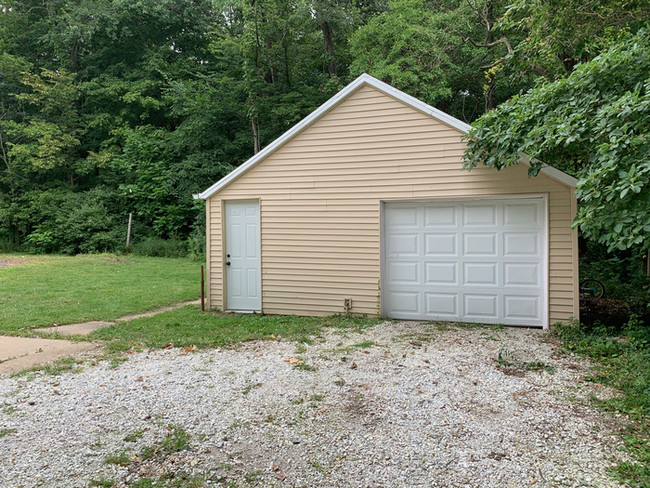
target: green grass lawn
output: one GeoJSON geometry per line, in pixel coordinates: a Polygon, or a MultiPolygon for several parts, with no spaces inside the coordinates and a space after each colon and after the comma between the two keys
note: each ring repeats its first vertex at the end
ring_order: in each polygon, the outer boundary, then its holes
{"type": "Polygon", "coordinates": [[[145,348],[161,348],[171,343],[176,347],[189,347],[194,346],[198,348],[217,347],[250,340],[278,338],[308,342],[324,327],[355,328],[359,329],[381,322],[381,319],[352,316],[309,317],[248,314],[227,314],[212,312],[201,312],[197,306],[187,306],[151,317],[138,319],[100,329],[92,333],[88,338],[93,339],[108,340],[107,352],[116,352],[145,348]]]}
{"type": "Polygon", "coordinates": [[[27,263],[19,266],[0,268],[0,333],[26,334],[32,328],[94,320],[112,320],[124,315],[148,310],[173,303],[195,299],[199,297],[200,263],[187,259],[156,258],[136,256],[122,257],[108,254],[68,256],[23,256],[15,254],[0,254],[0,260],[19,260],[27,263]]]}

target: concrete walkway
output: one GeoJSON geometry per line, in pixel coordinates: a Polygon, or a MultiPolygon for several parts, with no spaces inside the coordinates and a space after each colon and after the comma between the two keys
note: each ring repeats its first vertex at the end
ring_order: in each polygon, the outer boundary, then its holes
{"type": "MultiPolygon", "coordinates": [[[[0,336],[0,374],[5,374],[48,363],[61,358],[99,352],[104,346],[98,341],[90,342],[77,342],[59,339],[32,338],[9,336],[0,336]]],[[[113,322],[105,321],[92,321],[38,329],[34,329],[34,332],[48,334],[57,333],[63,335],[81,335],[85,336],[100,328],[122,322],[127,322],[138,318],[149,317],[184,306],[199,304],[199,300],[184,302],[143,313],[120,317],[113,322]]]]}
{"type": "Polygon", "coordinates": [[[60,358],[98,352],[104,347],[100,342],[76,342],[61,340],[7,336],[0,336],[0,374],[10,373],[51,362],[60,358]]]}
{"type": "Polygon", "coordinates": [[[113,325],[120,322],[126,322],[141,318],[150,317],[188,305],[196,305],[200,304],[200,300],[194,300],[156,309],[148,312],[124,316],[119,318],[112,322],[106,321],[92,321],[81,323],[64,325],[45,328],[35,329],[34,332],[47,334],[56,333],[63,335],[81,335],[85,336],[98,329],[106,326],[113,325]]]}

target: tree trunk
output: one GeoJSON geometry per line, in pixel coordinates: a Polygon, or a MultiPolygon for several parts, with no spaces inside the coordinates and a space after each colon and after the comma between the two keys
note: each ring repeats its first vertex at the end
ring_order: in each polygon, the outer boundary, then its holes
{"type": "Polygon", "coordinates": [[[335,53],[330,27],[327,21],[324,20],[321,11],[316,11],[316,17],[319,23],[323,36],[326,51],[328,55],[328,71],[331,77],[337,76],[337,66],[335,53]]]}
{"type": "Polygon", "coordinates": [[[70,70],[73,74],[77,72],[79,68],[79,40],[75,40],[72,46],[70,56],[71,66],[70,70]]]}
{"type": "Polygon", "coordinates": [[[254,154],[258,153],[260,149],[259,135],[259,131],[258,122],[255,117],[251,117],[251,123],[253,136],[254,146],[254,154]]]}
{"type": "Polygon", "coordinates": [[[494,93],[496,86],[496,74],[490,71],[487,76],[488,76],[489,81],[484,91],[485,101],[484,111],[487,113],[495,107],[494,93]]]}
{"type": "MultiPolygon", "coordinates": [[[[266,77],[267,82],[274,84],[276,80],[275,79],[275,70],[272,64],[272,60],[270,59],[269,58],[269,62],[268,73],[266,77]]],[[[266,53],[267,53],[270,58],[270,52],[272,47],[272,42],[270,39],[266,39],[265,42],[266,53]]]]}

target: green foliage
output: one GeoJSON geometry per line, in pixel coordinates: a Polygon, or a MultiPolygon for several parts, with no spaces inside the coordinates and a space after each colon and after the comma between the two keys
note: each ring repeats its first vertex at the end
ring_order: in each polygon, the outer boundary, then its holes
{"type": "Polygon", "coordinates": [[[479,119],[471,132],[464,164],[469,169],[481,164],[500,169],[520,162],[524,153],[531,158],[530,174],[536,175],[546,162],[580,177],[576,194],[581,204],[576,223],[587,237],[607,245],[609,249],[626,249],[635,246],[650,247],[650,144],[648,139],[650,122],[650,35],[643,31],[631,38],[627,38],[593,60],[580,65],[567,78],[538,86],[524,95],[515,97],[479,119]]]}
{"type": "Polygon", "coordinates": [[[25,227],[30,223],[37,225],[27,236],[25,240],[26,247],[33,252],[40,253],[61,252],[67,254],[106,252],[117,248],[125,238],[126,233],[125,218],[119,224],[116,217],[120,214],[118,193],[105,187],[97,187],[86,192],[75,192],[63,189],[28,193],[21,201],[28,206],[25,227]]]}
{"type": "Polygon", "coordinates": [[[514,61],[524,69],[534,70],[552,80],[572,72],[577,64],[592,59],[626,34],[637,30],[645,25],[650,17],[650,4],[631,0],[592,0],[588,2],[581,0],[562,0],[544,1],[514,0],[509,5],[506,12],[500,20],[500,28],[509,32],[526,32],[526,36],[515,48],[514,61]]]}
{"type": "Polygon", "coordinates": [[[646,276],[644,253],[640,246],[624,251],[607,252],[606,246],[588,241],[580,253],[580,271],[581,279],[596,278],[604,284],[605,290],[605,297],[624,301],[630,305],[635,312],[643,312],[644,308],[650,305],[650,278],[646,276]]]}
{"type": "Polygon", "coordinates": [[[389,2],[387,10],[374,16],[350,37],[350,49],[353,59],[350,68],[352,74],[357,75],[366,72],[428,103],[439,107],[463,120],[470,121],[482,112],[485,104],[483,89],[484,75],[481,65],[489,63],[485,52],[467,41],[467,37],[480,37],[485,35],[466,2],[449,2],[433,6],[428,0],[397,0],[389,2]]]}
{"type": "Polygon", "coordinates": [[[352,73],[359,74],[366,71],[400,89],[433,104],[452,95],[449,84],[450,71],[455,68],[449,54],[461,44],[461,40],[452,27],[458,20],[453,13],[437,13],[426,7],[424,0],[390,1],[388,11],[373,17],[365,26],[354,33],[351,39],[351,52],[355,59],[351,67],[352,73]],[[445,37],[447,42],[440,42],[445,37]]]}

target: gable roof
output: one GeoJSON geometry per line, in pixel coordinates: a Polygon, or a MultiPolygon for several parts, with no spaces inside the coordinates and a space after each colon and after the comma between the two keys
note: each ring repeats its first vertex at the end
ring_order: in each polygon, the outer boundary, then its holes
{"type": "MultiPolygon", "coordinates": [[[[364,73],[297,124],[259,152],[220,180],[201,193],[194,195],[194,199],[206,199],[223,188],[263,160],[292,138],[314,123],[319,118],[351,95],[364,85],[368,85],[445,124],[465,134],[471,129],[470,125],[395,88],[369,75],[364,73]]],[[[577,179],[551,166],[544,166],[540,172],[572,188],[576,187],[577,179]]],[[[525,155],[521,157],[523,163],[528,165],[529,158],[525,155]]]]}

